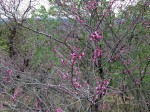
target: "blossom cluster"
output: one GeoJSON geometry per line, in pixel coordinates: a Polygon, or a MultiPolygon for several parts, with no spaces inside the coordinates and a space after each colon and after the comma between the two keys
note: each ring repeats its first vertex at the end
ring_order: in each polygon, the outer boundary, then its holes
{"type": "Polygon", "coordinates": [[[88,8],[89,10],[93,10],[97,8],[97,4],[96,0],[92,0],[88,2],[86,2],[85,7],[86,11],[88,8]]]}
{"type": "Polygon", "coordinates": [[[97,58],[101,56],[102,52],[103,51],[99,48],[97,48],[96,50],[95,48],[94,54],[94,58],[97,58]]]}
{"type": "Polygon", "coordinates": [[[75,88],[81,88],[83,86],[78,83],[76,78],[73,79],[73,84],[75,88]]]}
{"type": "Polygon", "coordinates": [[[21,88],[17,88],[14,92],[13,97],[12,95],[11,101],[15,101],[21,94],[22,93],[22,89],[21,88]]]}
{"type": "Polygon", "coordinates": [[[38,98],[37,97],[35,104],[36,109],[39,110],[41,109],[41,103],[42,103],[40,99],[38,98]]]}
{"type": "Polygon", "coordinates": [[[74,65],[76,60],[77,59],[81,60],[81,58],[86,55],[85,54],[83,51],[82,53],[78,55],[79,54],[73,53],[71,53],[71,61],[74,65]]]}
{"type": "Polygon", "coordinates": [[[56,109],[56,112],[62,112],[64,111],[60,108],[56,109]]]}
{"type": "Polygon", "coordinates": [[[103,35],[101,35],[96,31],[94,32],[90,35],[91,37],[90,41],[91,40],[95,41],[93,42],[97,42],[104,37],[101,36],[103,35]]]}
{"type": "Polygon", "coordinates": [[[84,23],[85,25],[85,20],[82,19],[78,16],[76,16],[76,20],[83,25],[84,23]]]}
{"type": "Polygon", "coordinates": [[[100,56],[101,58],[102,52],[103,51],[99,48],[98,48],[94,50],[94,55],[93,59],[94,57],[94,61],[96,64],[98,60],[97,60],[100,56]]]}
{"type": "Polygon", "coordinates": [[[5,82],[9,83],[13,80],[12,79],[11,77],[13,76],[13,71],[11,69],[7,69],[9,70],[6,70],[6,77],[4,79],[5,82]]]}
{"type": "Polygon", "coordinates": [[[98,82],[97,83],[96,90],[97,94],[105,94],[107,87],[109,84],[110,83],[110,79],[106,80],[105,79],[102,83],[98,82]]]}

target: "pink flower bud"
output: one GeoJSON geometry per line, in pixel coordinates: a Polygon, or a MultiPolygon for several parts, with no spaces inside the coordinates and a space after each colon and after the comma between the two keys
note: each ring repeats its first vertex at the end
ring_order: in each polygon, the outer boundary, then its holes
{"type": "Polygon", "coordinates": [[[6,71],[8,76],[12,76],[13,71],[10,69],[9,69],[6,71]]]}
{"type": "Polygon", "coordinates": [[[66,65],[66,63],[64,59],[61,59],[61,61],[62,65],[66,65]]]}
{"type": "Polygon", "coordinates": [[[91,34],[91,39],[89,40],[92,40],[96,42],[100,40],[101,38],[102,40],[102,36],[98,34],[98,32],[96,30],[95,32],[91,34]]]}
{"type": "Polygon", "coordinates": [[[85,56],[85,53],[83,52],[82,51],[81,56],[85,56]]]}
{"type": "Polygon", "coordinates": [[[60,108],[56,109],[56,112],[62,112],[64,111],[60,108]]]}

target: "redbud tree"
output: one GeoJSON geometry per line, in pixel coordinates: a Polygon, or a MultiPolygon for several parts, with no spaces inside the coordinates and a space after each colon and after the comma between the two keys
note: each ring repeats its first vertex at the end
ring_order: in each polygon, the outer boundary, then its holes
{"type": "MultiPolygon", "coordinates": [[[[147,24],[149,19],[148,13],[149,11],[146,1],[139,1],[135,6],[129,5],[132,1],[119,7],[120,11],[116,16],[113,10],[117,5],[118,0],[112,0],[108,1],[104,0],[75,0],[71,1],[65,0],[58,0],[49,2],[53,4],[48,12],[44,11],[34,15],[35,16],[37,15],[41,17],[41,25],[37,27],[42,27],[40,31],[32,27],[25,23],[17,23],[23,28],[45,37],[49,44],[42,44],[40,48],[50,46],[49,51],[55,58],[50,69],[44,66],[47,65],[43,62],[36,72],[26,72],[20,73],[14,69],[13,71],[9,69],[3,74],[6,78],[3,79],[5,87],[9,83],[18,85],[10,96],[10,102],[15,105],[18,110],[22,108],[25,110],[33,111],[54,112],[52,111],[61,112],[72,112],[76,111],[83,112],[88,112],[115,111],[123,110],[124,111],[149,111],[149,93],[147,84],[149,80],[149,44],[149,33],[147,24]],[[49,15],[53,15],[58,19],[59,23],[49,31],[49,26],[53,24],[46,20],[49,15]],[[15,79],[14,74],[21,74],[21,79],[15,79]],[[126,105],[130,103],[130,106],[126,105]]],[[[50,58],[44,57],[48,60],[50,58]]]]}

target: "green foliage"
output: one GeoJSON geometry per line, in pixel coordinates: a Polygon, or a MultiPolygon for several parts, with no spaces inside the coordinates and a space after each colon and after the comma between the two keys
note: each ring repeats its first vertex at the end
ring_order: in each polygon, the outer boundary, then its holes
{"type": "Polygon", "coordinates": [[[42,21],[45,21],[48,17],[48,13],[45,7],[42,5],[36,12],[32,12],[32,18],[36,17],[34,18],[39,17],[40,17],[42,21]]]}
{"type": "Polygon", "coordinates": [[[48,11],[49,16],[56,16],[56,11],[57,7],[55,6],[51,6],[48,11]]]}
{"type": "Polygon", "coordinates": [[[0,38],[0,49],[6,51],[7,51],[8,47],[6,39],[0,38]]]}
{"type": "Polygon", "coordinates": [[[2,51],[8,53],[8,41],[7,40],[9,35],[9,31],[8,30],[4,24],[1,24],[0,27],[0,51],[2,51]]]}

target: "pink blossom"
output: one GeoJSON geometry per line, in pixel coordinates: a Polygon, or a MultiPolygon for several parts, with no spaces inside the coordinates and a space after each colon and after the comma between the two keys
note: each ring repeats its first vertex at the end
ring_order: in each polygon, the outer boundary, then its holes
{"type": "Polygon", "coordinates": [[[93,10],[97,8],[97,4],[96,0],[93,0],[88,2],[87,1],[85,9],[88,10],[86,9],[93,10]]]}
{"type": "Polygon", "coordinates": [[[75,95],[78,95],[78,92],[74,92],[75,95]]]}
{"type": "Polygon", "coordinates": [[[7,69],[9,70],[6,70],[6,75],[5,73],[6,77],[4,79],[5,82],[10,83],[12,82],[12,78],[13,72],[11,69],[7,69]]]}
{"type": "Polygon", "coordinates": [[[37,97],[35,104],[36,109],[39,110],[41,109],[41,103],[42,103],[40,99],[38,98],[37,97]]]}
{"type": "Polygon", "coordinates": [[[94,52],[94,58],[97,58],[101,56],[102,52],[103,51],[99,48],[97,48],[94,52]]]}
{"type": "Polygon", "coordinates": [[[63,74],[63,79],[67,79],[69,75],[68,74],[67,72],[64,76],[63,74]]]}
{"type": "Polygon", "coordinates": [[[66,65],[66,63],[64,59],[61,59],[61,61],[62,65],[66,65]]]}
{"type": "Polygon", "coordinates": [[[6,70],[8,76],[12,76],[13,71],[11,69],[7,69],[9,70],[6,70]]]}
{"type": "Polygon", "coordinates": [[[75,63],[75,59],[76,61],[77,55],[75,53],[71,53],[71,61],[74,65],[75,63]]]}
{"type": "Polygon", "coordinates": [[[103,38],[101,35],[100,36],[96,30],[95,32],[91,34],[91,39],[89,40],[94,40],[92,41],[96,42],[103,38]]]}
{"type": "Polygon", "coordinates": [[[108,85],[109,85],[110,80],[106,80],[102,82],[104,83],[103,84],[107,86],[108,85]]]}
{"type": "Polygon", "coordinates": [[[97,93],[100,94],[98,93],[102,93],[103,94],[105,89],[107,88],[103,85],[99,85],[101,84],[97,85],[96,89],[95,87],[97,93]]]}
{"type": "Polygon", "coordinates": [[[105,94],[105,90],[106,90],[108,85],[110,81],[110,79],[106,80],[103,80],[102,83],[98,82],[97,83],[96,89],[95,87],[97,93],[100,94],[98,93],[105,94]]]}
{"type": "Polygon", "coordinates": [[[14,93],[11,99],[11,101],[13,101],[17,99],[21,94],[22,92],[22,88],[17,88],[14,93]]]}
{"type": "Polygon", "coordinates": [[[4,108],[3,103],[0,103],[0,109],[3,109],[4,108]]]}
{"type": "Polygon", "coordinates": [[[74,61],[76,59],[77,55],[75,53],[71,53],[71,57],[74,61]]]}
{"type": "Polygon", "coordinates": [[[86,55],[85,54],[83,51],[81,54],[71,53],[71,61],[74,65],[76,60],[77,59],[81,60],[81,58],[86,55]]]}
{"type": "Polygon", "coordinates": [[[102,50],[100,48],[96,48],[98,49],[95,49],[94,54],[94,62],[97,63],[98,62],[98,58],[102,55],[102,50]]]}
{"type": "Polygon", "coordinates": [[[78,83],[76,78],[73,79],[73,84],[75,88],[78,88],[83,87],[78,83]]]}
{"type": "Polygon", "coordinates": [[[75,68],[76,75],[78,75],[82,72],[80,72],[80,68],[78,67],[75,68]]]}
{"type": "Polygon", "coordinates": [[[79,18],[81,17],[77,16],[76,16],[77,21],[81,23],[82,24],[83,24],[86,22],[83,20],[79,18]]]}
{"type": "Polygon", "coordinates": [[[83,52],[82,51],[81,56],[85,56],[85,53],[83,52]]]}
{"type": "Polygon", "coordinates": [[[64,111],[60,108],[56,109],[56,112],[62,112],[64,111]]]}
{"type": "Polygon", "coordinates": [[[82,57],[86,55],[85,54],[83,51],[78,57],[80,61],[82,57]]]}
{"type": "Polygon", "coordinates": [[[8,77],[7,77],[3,79],[5,80],[4,81],[7,83],[11,83],[12,81],[12,79],[8,77]]]}
{"type": "Polygon", "coordinates": [[[92,40],[96,42],[103,38],[100,34],[99,35],[97,31],[95,31],[95,32],[91,34],[91,39],[89,40],[92,40]]]}
{"type": "Polygon", "coordinates": [[[141,83],[141,81],[140,80],[136,80],[135,83],[136,85],[140,85],[141,83]]]}
{"type": "Polygon", "coordinates": [[[80,55],[78,56],[79,60],[81,60],[82,56],[80,55]]]}

